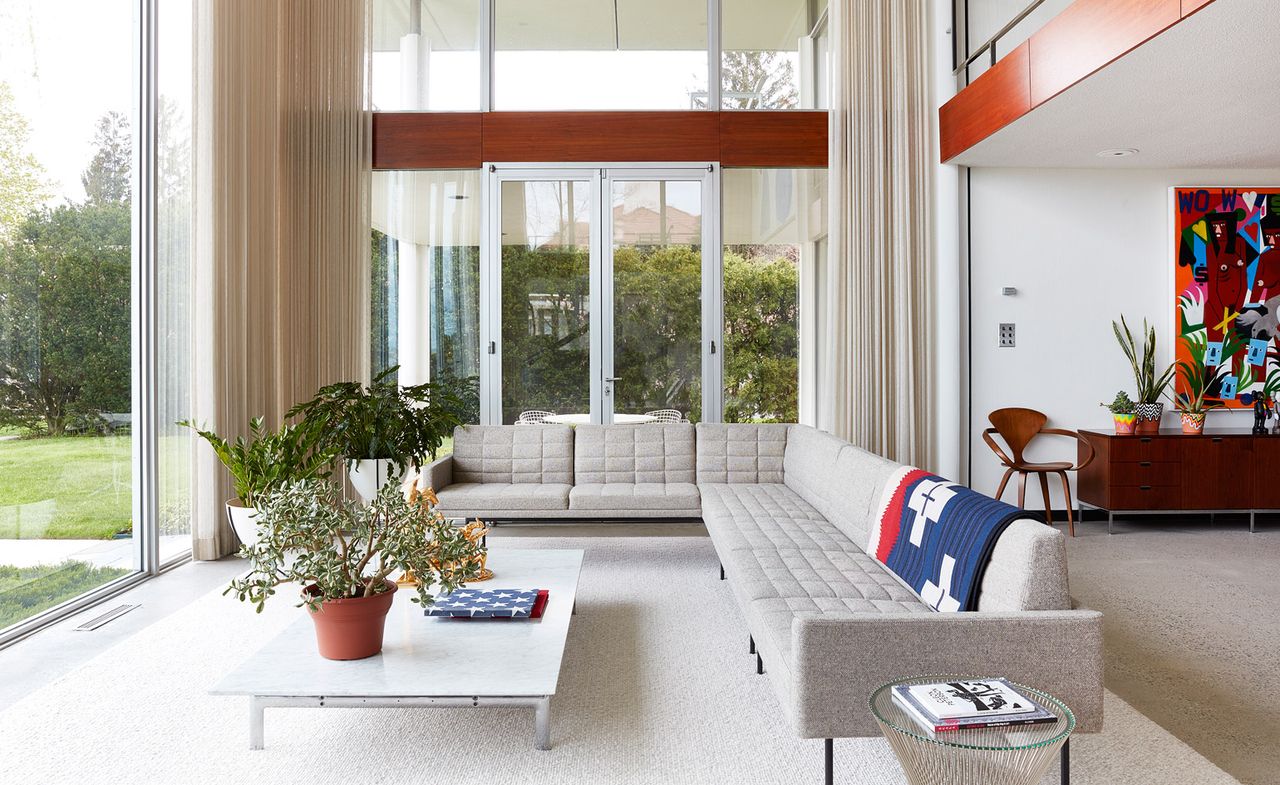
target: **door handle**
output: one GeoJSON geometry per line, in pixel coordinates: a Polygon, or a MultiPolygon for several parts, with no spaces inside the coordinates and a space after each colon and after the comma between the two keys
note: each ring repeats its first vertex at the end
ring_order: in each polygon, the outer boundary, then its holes
{"type": "Polygon", "coordinates": [[[620,377],[608,377],[603,380],[606,382],[615,382],[620,381],[623,379],[620,377]]]}

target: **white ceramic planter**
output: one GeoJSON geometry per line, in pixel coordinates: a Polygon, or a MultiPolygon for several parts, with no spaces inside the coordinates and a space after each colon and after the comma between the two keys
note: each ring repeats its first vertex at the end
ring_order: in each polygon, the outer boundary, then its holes
{"type": "Polygon", "coordinates": [[[251,546],[257,542],[257,516],[258,512],[256,508],[243,505],[239,499],[234,499],[226,501],[226,512],[228,520],[240,541],[244,546],[251,546]]]}
{"type": "Polygon", "coordinates": [[[399,483],[404,475],[404,468],[398,468],[390,459],[364,459],[352,462],[349,471],[349,476],[353,487],[364,502],[369,503],[387,483],[399,483]]]}

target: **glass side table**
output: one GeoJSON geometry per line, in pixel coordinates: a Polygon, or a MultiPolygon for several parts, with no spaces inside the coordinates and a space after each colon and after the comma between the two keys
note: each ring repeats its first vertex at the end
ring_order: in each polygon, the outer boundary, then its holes
{"type": "Polygon", "coordinates": [[[872,713],[901,763],[910,785],[1032,785],[1038,783],[1051,766],[1055,753],[1061,753],[1062,785],[1069,785],[1069,737],[1076,726],[1075,716],[1066,705],[1047,693],[1018,684],[1019,689],[1059,717],[1056,723],[948,731],[932,734],[920,726],[892,697],[891,688],[895,686],[929,683],[969,677],[932,676],[899,680],[882,686],[875,691],[869,701],[872,713]]]}

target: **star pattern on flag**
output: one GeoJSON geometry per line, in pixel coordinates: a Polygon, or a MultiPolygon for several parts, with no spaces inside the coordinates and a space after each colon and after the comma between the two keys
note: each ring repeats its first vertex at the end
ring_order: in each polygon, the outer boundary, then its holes
{"type": "Polygon", "coordinates": [[[508,618],[526,618],[530,616],[540,590],[499,589],[482,591],[476,590],[459,590],[446,597],[438,598],[434,604],[425,610],[425,615],[433,617],[508,618]]]}

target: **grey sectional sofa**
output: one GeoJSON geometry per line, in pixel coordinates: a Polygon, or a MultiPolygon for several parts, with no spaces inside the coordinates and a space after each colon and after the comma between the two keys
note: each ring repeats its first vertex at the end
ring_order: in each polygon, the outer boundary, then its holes
{"type": "Polygon", "coordinates": [[[1002,533],[983,579],[977,613],[936,613],[864,551],[887,478],[900,466],[815,429],[796,425],[703,424],[620,426],[473,426],[456,430],[453,456],[435,462],[423,472],[447,514],[498,519],[702,518],[748,627],[753,646],[795,734],[805,738],[867,737],[880,735],[866,702],[877,686],[899,677],[926,674],[998,675],[1042,688],[1064,700],[1076,712],[1079,733],[1101,730],[1103,681],[1101,614],[1071,607],[1063,535],[1032,519],[1017,520],[1002,533]]]}

